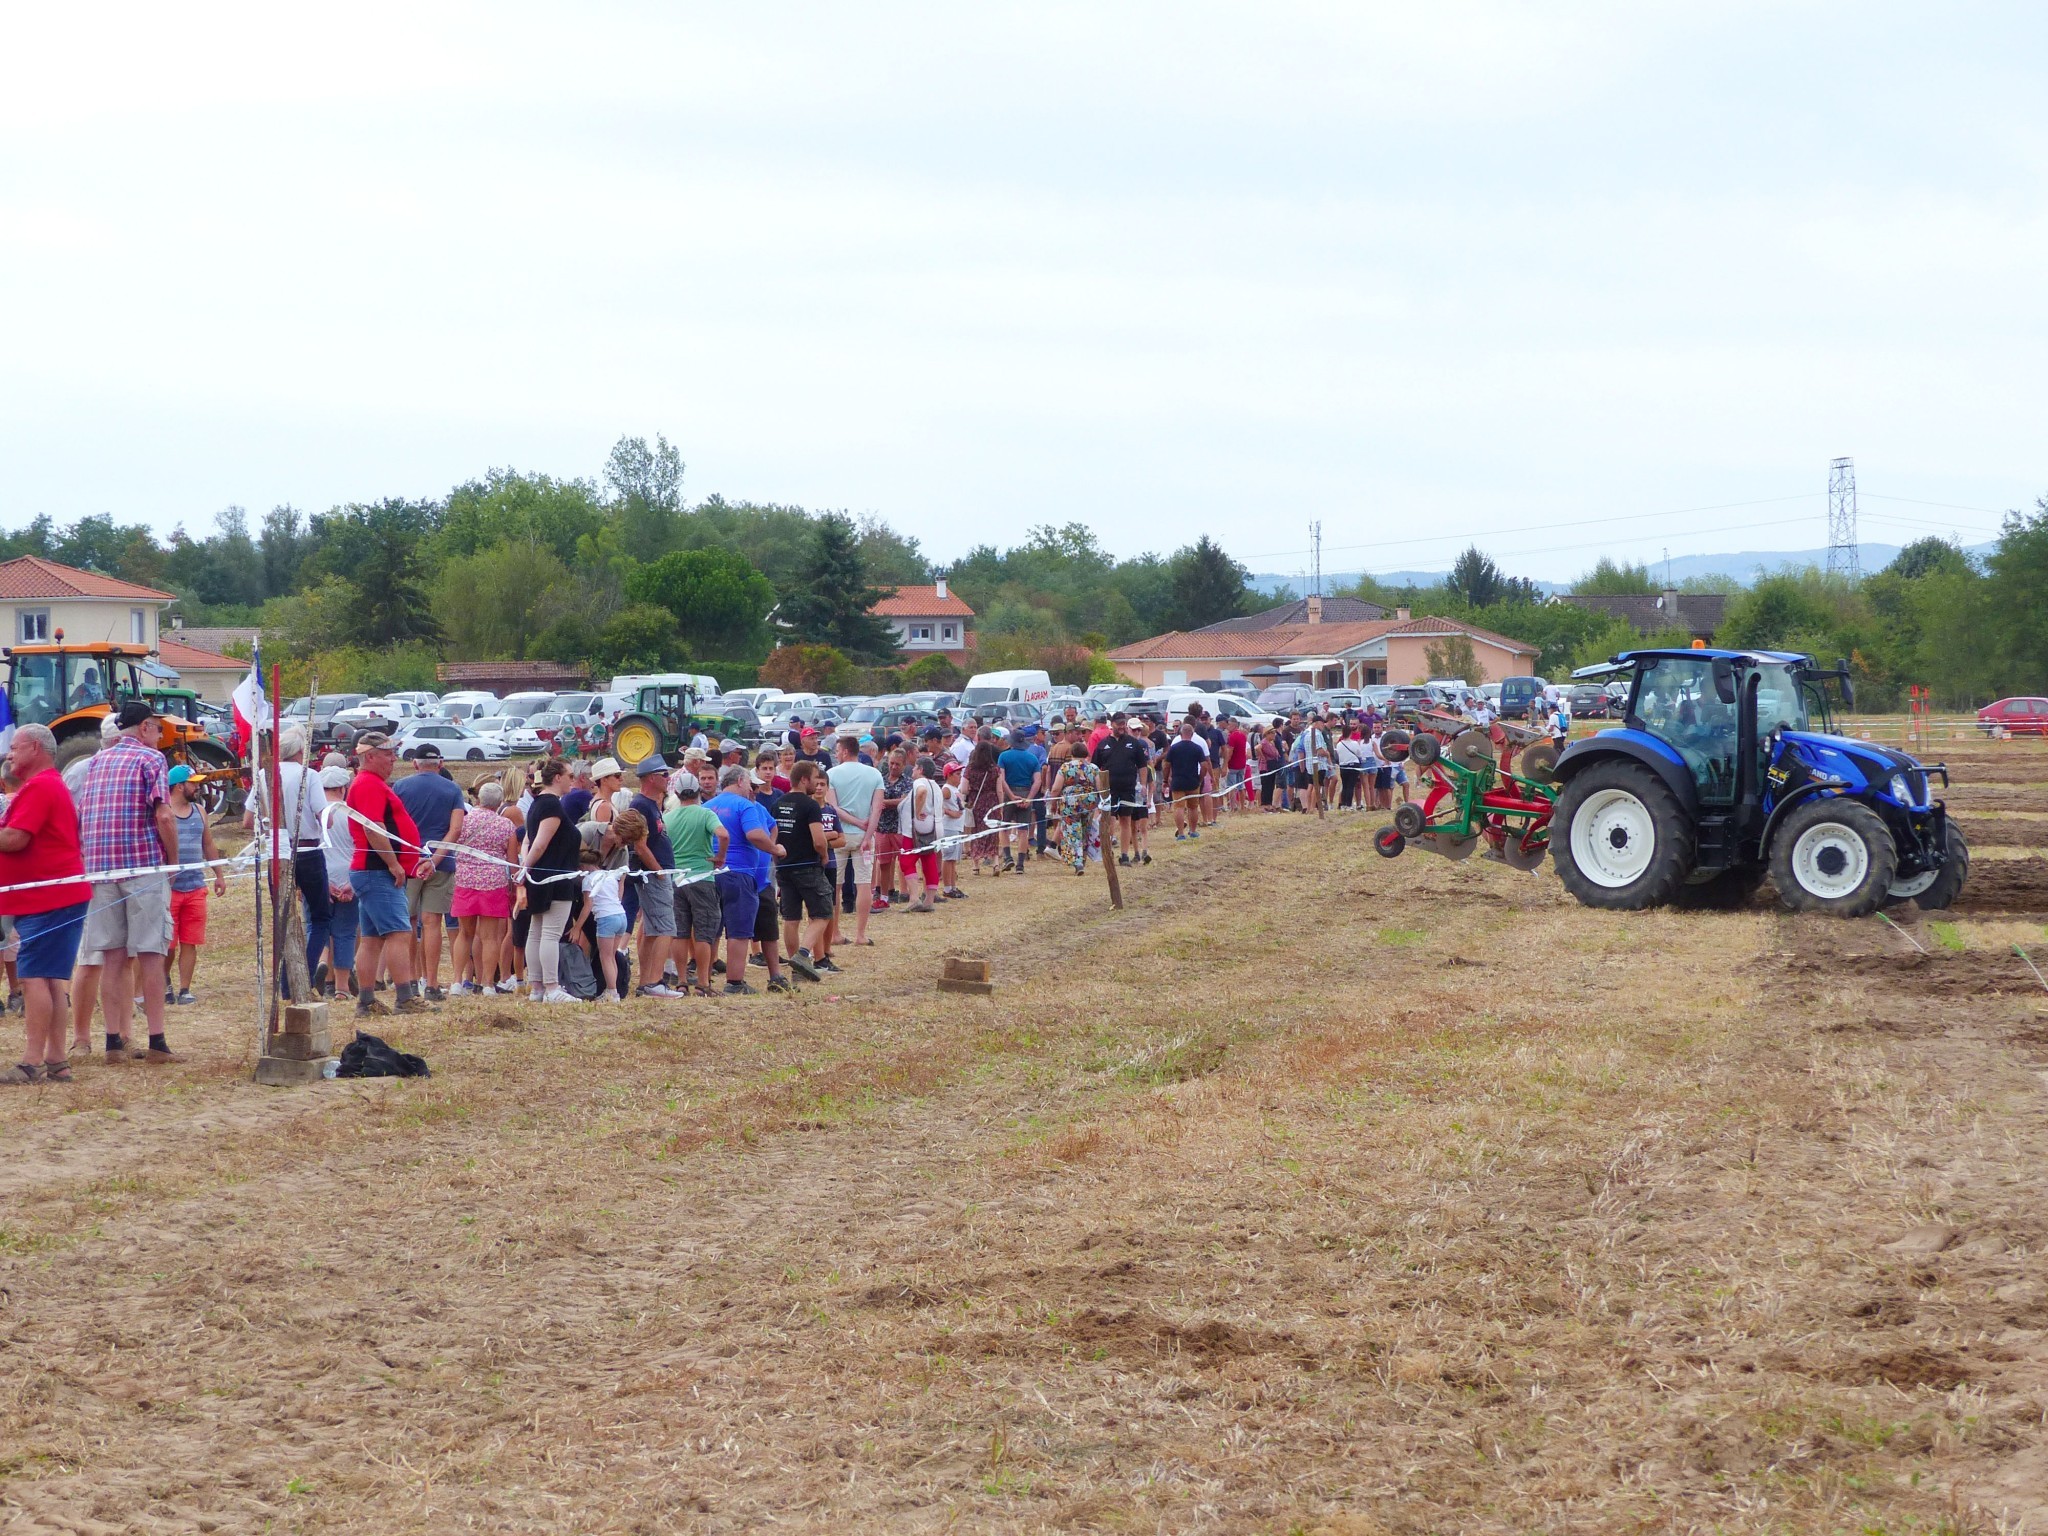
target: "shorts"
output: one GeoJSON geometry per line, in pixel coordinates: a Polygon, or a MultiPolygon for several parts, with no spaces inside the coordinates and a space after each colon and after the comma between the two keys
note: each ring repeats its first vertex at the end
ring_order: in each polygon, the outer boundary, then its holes
{"type": "Polygon", "coordinates": [[[781,936],[776,889],[771,886],[766,889],[757,890],[756,918],[752,938],[763,945],[779,944],[781,936]]]}
{"type": "Polygon", "coordinates": [[[796,921],[806,916],[815,920],[829,919],[834,913],[834,894],[830,880],[823,868],[814,865],[795,868],[785,868],[779,873],[780,891],[779,902],[783,921],[796,921]]]}
{"type": "Polygon", "coordinates": [[[1231,769],[1227,771],[1225,784],[1226,792],[1233,793],[1244,787],[1246,779],[1245,769],[1231,769]]]}
{"type": "Polygon", "coordinates": [[[696,879],[676,888],[674,900],[677,936],[696,942],[715,944],[720,937],[722,925],[721,902],[719,892],[714,882],[708,879],[696,879]]]}
{"type": "Polygon", "coordinates": [[[18,914],[11,918],[18,938],[17,975],[25,979],[68,979],[73,972],[90,903],[81,902],[34,914],[18,914]]]}
{"type": "Polygon", "coordinates": [[[678,928],[674,904],[675,888],[668,878],[662,876],[654,878],[641,878],[636,881],[640,895],[641,935],[646,938],[674,937],[678,928]]]}
{"type": "Polygon", "coordinates": [[[169,951],[169,877],[157,874],[94,885],[89,905],[82,944],[101,950],[123,949],[130,954],[163,955],[169,951]]]}
{"type": "Polygon", "coordinates": [[[717,873],[715,884],[721,911],[721,929],[728,939],[747,940],[754,936],[759,905],[759,895],[752,874],[729,870],[722,870],[717,873]]]}
{"type": "Polygon", "coordinates": [[[1374,770],[1374,782],[1377,788],[1384,789],[1391,788],[1393,781],[1393,768],[1389,766],[1382,766],[1374,770]]]}
{"type": "Polygon", "coordinates": [[[172,925],[172,939],[175,944],[197,947],[205,944],[208,907],[208,891],[204,885],[192,890],[172,890],[170,897],[169,911],[172,925]]]}
{"type": "Polygon", "coordinates": [[[1198,798],[1202,795],[1202,791],[1199,785],[1184,787],[1176,786],[1171,789],[1169,797],[1172,802],[1181,802],[1198,798]]]}
{"type": "Polygon", "coordinates": [[[425,914],[446,916],[451,913],[455,877],[452,867],[446,870],[434,868],[426,876],[409,878],[406,883],[406,902],[409,916],[415,918],[425,914]]]}
{"type": "Polygon", "coordinates": [[[995,824],[1009,826],[1032,826],[1034,819],[1031,804],[1025,801],[1013,801],[1000,804],[990,812],[990,821],[995,824]]]}
{"type": "Polygon", "coordinates": [[[1113,815],[1124,820],[1138,821],[1148,819],[1149,807],[1142,791],[1136,783],[1110,785],[1110,795],[1114,806],[1113,815]]]}
{"type": "Polygon", "coordinates": [[[844,828],[845,850],[851,877],[857,884],[872,884],[875,860],[873,848],[863,846],[863,828],[844,828]]]}
{"type": "Polygon", "coordinates": [[[595,915],[594,926],[596,936],[600,938],[616,938],[624,935],[629,927],[624,912],[595,915]]]}
{"type": "Polygon", "coordinates": [[[379,867],[350,871],[350,886],[355,893],[359,934],[365,937],[382,937],[397,934],[411,934],[411,918],[404,895],[388,869],[379,867]]]}
{"type": "Polygon", "coordinates": [[[508,919],[511,914],[511,891],[509,885],[492,890],[480,890],[457,886],[454,890],[451,909],[453,917],[479,919],[508,919]]]}

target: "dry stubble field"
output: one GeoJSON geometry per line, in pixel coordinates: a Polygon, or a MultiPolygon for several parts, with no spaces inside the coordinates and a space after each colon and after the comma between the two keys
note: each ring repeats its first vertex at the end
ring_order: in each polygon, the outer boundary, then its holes
{"type": "Polygon", "coordinates": [[[892,914],[842,985],[783,1000],[566,1010],[469,1001],[391,1035],[432,1062],[431,1081],[254,1088],[246,904],[230,900],[200,1006],[175,1015],[183,1069],[82,1069],[74,1087],[12,1091],[1,1103],[0,1529],[45,1531],[892,1530],[1999,1532],[2048,1530],[2048,1198],[2048,995],[2009,948],[2048,942],[2048,749],[1955,742],[1956,806],[1981,845],[1972,899],[1946,923],[1843,924],[1776,913],[1600,915],[1568,903],[1551,875],[1369,852],[1370,819],[1247,818],[1131,878],[1128,911],[1044,863],[930,919],[892,914]],[[949,950],[993,958],[995,999],[941,997],[930,984],[949,950]]]}

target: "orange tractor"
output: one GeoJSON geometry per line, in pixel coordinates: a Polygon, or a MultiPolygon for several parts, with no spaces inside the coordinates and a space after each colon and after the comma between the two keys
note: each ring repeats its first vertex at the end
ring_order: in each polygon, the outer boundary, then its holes
{"type": "MultiPolygon", "coordinates": [[[[67,644],[60,629],[54,643],[17,645],[5,650],[8,701],[15,725],[38,724],[48,727],[57,740],[56,765],[60,769],[100,749],[102,720],[128,698],[140,698],[155,704],[171,675],[155,664],[145,646],[102,642],[67,644]]],[[[189,765],[203,802],[215,810],[242,787],[246,769],[233,749],[184,714],[168,714],[159,707],[160,749],[171,764],[189,765]]]]}

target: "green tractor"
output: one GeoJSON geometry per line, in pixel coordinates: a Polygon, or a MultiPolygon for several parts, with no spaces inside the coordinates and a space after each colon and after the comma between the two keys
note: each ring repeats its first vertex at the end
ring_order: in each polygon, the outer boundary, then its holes
{"type": "Polygon", "coordinates": [[[696,690],[681,684],[651,683],[639,687],[631,708],[620,714],[611,727],[607,744],[613,756],[626,768],[655,755],[671,759],[695,732],[701,731],[713,742],[725,737],[740,738],[748,729],[738,716],[697,710],[696,690]]]}

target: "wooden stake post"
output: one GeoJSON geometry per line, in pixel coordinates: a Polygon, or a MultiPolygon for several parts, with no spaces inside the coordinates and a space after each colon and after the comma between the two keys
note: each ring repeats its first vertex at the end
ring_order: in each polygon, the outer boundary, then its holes
{"type": "MultiPolygon", "coordinates": [[[[269,734],[267,786],[270,825],[263,831],[268,840],[261,863],[270,883],[272,918],[272,962],[265,972],[268,1026],[256,1068],[257,1082],[282,1086],[322,1080],[326,1061],[332,1054],[327,1002],[313,997],[305,950],[305,926],[294,879],[295,867],[278,854],[278,839],[288,827],[294,850],[303,809],[302,797],[311,792],[312,774],[309,762],[303,762],[299,785],[301,802],[283,806],[274,726],[269,734]]],[[[281,669],[272,669],[272,706],[281,695],[281,669]]],[[[317,698],[317,680],[311,685],[317,698]]]]}

